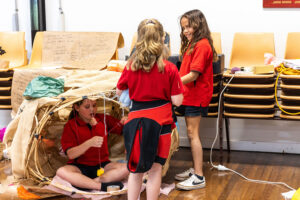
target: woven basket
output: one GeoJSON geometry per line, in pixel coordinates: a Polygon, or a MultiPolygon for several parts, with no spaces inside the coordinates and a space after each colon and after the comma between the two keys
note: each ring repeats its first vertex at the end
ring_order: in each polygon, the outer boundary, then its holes
{"type": "Polygon", "coordinates": [[[169,166],[170,160],[172,156],[175,152],[176,151],[178,150],[179,144],[179,135],[177,129],[178,128],[176,128],[172,130],[171,141],[171,146],[169,151],[169,155],[164,166],[163,167],[162,172],[162,176],[165,176],[168,170],[169,166]]]}
{"type": "Polygon", "coordinates": [[[5,149],[6,145],[4,143],[0,142],[0,159],[1,161],[4,157],[3,156],[3,150],[5,149]]]}

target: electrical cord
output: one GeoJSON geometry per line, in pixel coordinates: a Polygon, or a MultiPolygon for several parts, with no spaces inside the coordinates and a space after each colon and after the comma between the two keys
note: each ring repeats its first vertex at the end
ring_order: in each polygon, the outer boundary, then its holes
{"type": "Polygon", "coordinates": [[[210,150],[210,163],[213,168],[215,168],[220,171],[230,171],[238,175],[246,180],[251,182],[262,183],[278,185],[282,185],[294,191],[296,191],[296,190],[287,184],[283,182],[274,182],[261,180],[251,179],[241,174],[236,171],[219,164],[220,165],[214,165],[212,159],[212,151],[215,144],[219,135],[219,126],[220,108],[221,102],[223,93],[230,83],[235,76],[235,74],[233,74],[233,75],[231,78],[227,83],[221,92],[219,96],[218,113],[217,121],[216,126],[216,135],[214,139],[213,143],[210,150]]]}
{"type": "Polygon", "coordinates": [[[216,135],[214,139],[213,143],[210,150],[210,163],[212,166],[213,167],[218,169],[218,166],[214,165],[212,159],[212,151],[215,144],[219,135],[219,131],[218,126],[219,128],[219,123],[220,109],[221,111],[220,107],[222,99],[222,96],[224,92],[234,77],[235,75],[234,73],[233,76],[231,78],[225,86],[221,92],[219,96],[218,110],[218,114],[216,126],[216,135]]]}

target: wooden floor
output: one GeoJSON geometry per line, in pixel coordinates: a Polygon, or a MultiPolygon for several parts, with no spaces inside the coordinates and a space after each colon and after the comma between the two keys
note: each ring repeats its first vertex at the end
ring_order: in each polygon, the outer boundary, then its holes
{"type": "MultiPolygon", "coordinates": [[[[285,186],[264,184],[250,182],[231,172],[218,171],[214,169],[212,169],[209,163],[209,150],[204,150],[204,172],[206,179],[206,188],[190,191],[173,190],[168,196],[161,195],[159,199],[178,200],[283,200],[281,193],[290,191],[285,186]]],[[[223,153],[223,165],[237,171],[247,177],[253,179],[265,180],[269,181],[284,182],[297,190],[300,185],[300,155],[250,152],[245,152],[233,151],[229,154],[226,152],[223,153]]],[[[169,170],[167,174],[163,179],[163,183],[173,183],[175,174],[192,166],[192,158],[189,148],[181,148],[172,158],[169,170]]],[[[213,154],[213,160],[215,165],[220,164],[219,151],[215,151],[213,154]]],[[[108,198],[115,200],[123,200],[127,199],[125,195],[108,198]]],[[[68,197],[57,197],[51,199],[67,200],[72,199],[68,197]]],[[[141,200],[146,200],[145,192],[144,191],[141,196],[141,200]]],[[[4,199],[4,196],[0,195],[0,200],[4,199]]],[[[16,199],[11,197],[8,199],[16,199]]]]}

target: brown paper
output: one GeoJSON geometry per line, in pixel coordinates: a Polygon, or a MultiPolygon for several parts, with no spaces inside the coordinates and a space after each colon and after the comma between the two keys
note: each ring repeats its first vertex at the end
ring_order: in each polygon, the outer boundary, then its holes
{"type": "Polygon", "coordinates": [[[64,68],[73,69],[103,69],[116,52],[117,48],[120,48],[124,46],[124,42],[123,37],[121,33],[113,32],[44,32],[43,46],[42,51],[42,66],[63,66],[64,68]]]}
{"type": "Polygon", "coordinates": [[[47,76],[55,78],[60,76],[63,75],[67,74],[68,70],[63,70],[61,69],[57,70],[53,70],[33,69],[16,69],[14,73],[12,85],[11,98],[12,111],[12,115],[16,114],[16,113],[24,98],[23,99],[23,94],[27,86],[30,81],[38,76],[42,75],[43,76],[47,76]]]}

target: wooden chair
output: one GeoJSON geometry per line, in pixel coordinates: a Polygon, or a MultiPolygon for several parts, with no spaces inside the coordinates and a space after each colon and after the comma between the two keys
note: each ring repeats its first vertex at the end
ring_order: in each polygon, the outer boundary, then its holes
{"type": "Polygon", "coordinates": [[[284,58],[287,59],[300,59],[300,32],[290,32],[289,34],[288,32],[287,38],[285,51],[285,55],[284,58]]]}
{"type": "Polygon", "coordinates": [[[235,33],[234,37],[233,42],[230,61],[229,68],[242,66],[264,65],[264,54],[266,53],[270,53],[274,55],[275,55],[274,34],[272,33],[248,33],[244,32],[246,33],[235,33]]]}
{"type": "Polygon", "coordinates": [[[42,52],[43,36],[43,32],[37,32],[34,39],[32,50],[32,52],[29,64],[30,67],[40,67],[42,64],[42,52]]]}
{"type": "Polygon", "coordinates": [[[222,54],[221,41],[221,33],[219,32],[211,32],[211,36],[213,40],[213,45],[217,53],[218,54],[222,54]]]}
{"type": "Polygon", "coordinates": [[[130,56],[132,53],[134,52],[132,52],[135,47],[137,40],[137,32],[135,32],[132,38],[130,50],[130,56]]]}
{"type": "Polygon", "coordinates": [[[0,59],[3,60],[9,61],[9,68],[13,68],[23,66],[27,64],[27,52],[25,46],[25,33],[23,32],[0,32],[0,45],[1,47],[6,53],[0,56],[0,59]]]}

